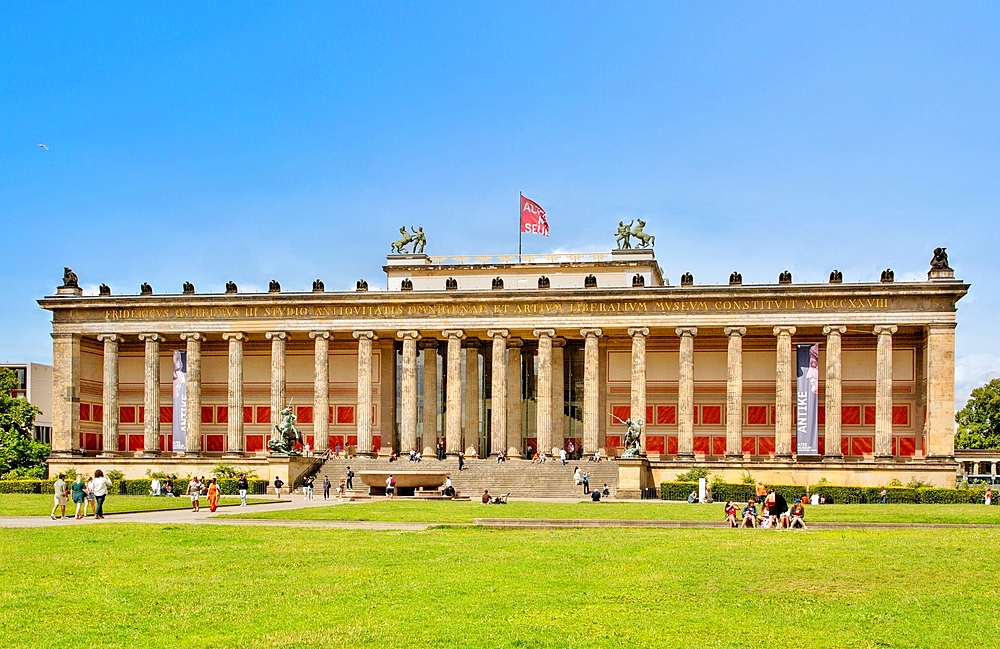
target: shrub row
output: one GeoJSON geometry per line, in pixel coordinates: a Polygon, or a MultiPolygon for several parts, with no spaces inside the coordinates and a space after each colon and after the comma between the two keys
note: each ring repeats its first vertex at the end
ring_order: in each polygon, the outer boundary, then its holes
{"type": "MultiPolygon", "coordinates": [[[[939,504],[984,504],[985,489],[886,487],[888,503],[939,504]]],[[[859,487],[824,485],[813,485],[811,490],[799,485],[768,485],[790,502],[816,492],[824,497],[828,503],[849,504],[869,504],[881,502],[880,487],[859,487]]],[[[755,485],[722,483],[714,485],[711,495],[716,502],[730,500],[744,503],[755,495],[755,485]]],[[[691,491],[698,491],[698,482],[663,482],[660,486],[660,498],[667,500],[686,500],[691,491]]],[[[994,504],[999,504],[1000,498],[996,496],[992,499],[994,504]]]]}
{"type": "MultiPolygon", "coordinates": [[[[53,493],[53,480],[24,479],[26,480],[0,480],[0,493],[47,494],[53,493]]],[[[151,479],[131,479],[114,482],[111,489],[111,495],[148,495],[150,491],[151,479]]],[[[234,495],[238,493],[236,478],[225,478],[218,481],[224,495],[234,495]]],[[[249,480],[249,494],[266,495],[268,483],[262,479],[249,480]]],[[[173,480],[173,490],[176,495],[185,495],[189,482],[188,478],[173,480]]]]}

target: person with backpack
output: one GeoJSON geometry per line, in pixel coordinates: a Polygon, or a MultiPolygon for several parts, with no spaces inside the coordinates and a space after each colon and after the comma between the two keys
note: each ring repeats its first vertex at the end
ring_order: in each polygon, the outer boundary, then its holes
{"type": "Polygon", "coordinates": [[[276,495],[279,500],[281,496],[281,489],[284,483],[281,479],[280,476],[276,476],[273,483],[276,495]]]}
{"type": "Polygon", "coordinates": [[[386,481],[386,495],[389,500],[392,500],[394,495],[396,482],[395,478],[390,474],[386,481]]]}
{"type": "Polygon", "coordinates": [[[353,482],[354,472],[349,465],[346,472],[346,488],[349,490],[353,490],[353,482]]]}

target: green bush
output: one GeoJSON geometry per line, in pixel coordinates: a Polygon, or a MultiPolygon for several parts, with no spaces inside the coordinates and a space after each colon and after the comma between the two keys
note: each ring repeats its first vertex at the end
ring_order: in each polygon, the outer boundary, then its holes
{"type": "MultiPolygon", "coordinates": [[[[0,493],[15,494],[34,494],[43,493],[42,486],[43,481],[38,479],[19,479],[17,480],[0,480],[0,493]]],[[[49,489],[48,493],[52,493],[51,483],[49,483],[49,489]]]]}
{"type": "MultiPolygon", "coordinates": [[[[880,487],[868,487],[836,486],[827,483],[815,484],[810,491],[805,486],[793,485],[770,485],[790,503],[812,493],[820,494],[830,504],[877,504],[881,502],[880,487]]],[[[887,503],[940,504],[982,504],[985,500],[985,489],[919,488],[894,486],[886,488],[887,503]]],[[[717,502],[729,500],[744,503],[755,495],[754,485],[724,483],[712,485],[713,500],[717,502]]],[[[662,482],[660,488],[661,498],[668,500],[685,500],[690,492],[697,489],[697,482],[662,482]]],[[[1000,505],[1000,498],[994,498],[993,503],[1000,505]]]]}
{"type": "Polygon", "coordinates": [[[660,486],[661,499],[668,500],[686,500],[692,491],[697,491],[698,487],[698,482],[662,482],[660,486]]]}
{"type": "Polygon", "coordinates": [[[700,478],[707,478],[709,471],[706,467],[696,467],[698,466],[690,468],[687,472],[677,474],[675,482],[692,482],[697,483],[700,478]]]}

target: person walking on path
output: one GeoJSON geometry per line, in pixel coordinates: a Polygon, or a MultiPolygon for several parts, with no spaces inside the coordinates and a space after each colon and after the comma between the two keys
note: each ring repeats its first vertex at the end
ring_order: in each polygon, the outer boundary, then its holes
{"type": "Polygon", "coordinates": [[[85,496],[83,517],[85,518],[88,514],[88,507],[92,507],[96,512],[96,499],[93,492],[93,477],[88,477],[85,489],[85,496]]]}
{"type": "Polygon", "coordinates": [[[200,511],[200,499],[202,486],[196,475],[191,480],[188,485],[187,492],[190,498],[193,512],[197,512],[200,511]]]}
{"type": "Polygon", "coordinates": [[[331,482],[328,476],[324,476],[323,485],[323,500],[329,500],[331,487],[331,482]]]}
{"type": "Polygon", "coordinates": [[[314,494],[314,486],[315,476],[307,476],[304,481],[305,492],[306,492],[305,500],[312,501],[314,494]]]}
{"type": "Polygon", "coordinates": [[[349,465],[346,472],[346,488],[353,491],[353,481],[354,473],[349,465]]]}
{"type": "Polygon", "coordinates": [[[216,511],[221,497],[221,489],[220,489],[216,478],[212,478],[208,491],[208,500],[211,513],[216,511]]]}
{"type": "Polygon", "coordinates": [[[281,489],[284,483],[281,479],[280,476],[276,476],[273,483],[275,491],[276,496],[280,501],[281,495],[281,489]]]}
{"type": "Polygon", "coordinates": [[[245,473],[242,473],[237,483],[237,486],[241,503],[241,507],[247,506],[247,496],[249,484],[245,473]]]}
{"type": "Polygon", "coordinates": [[[394,477],[390,474],[386,481],[386,495],[390,501],[394,496],[396,481],[394,477]]]}
{"type": "Polygon", "coordinates": [[[78,520],[82,518],[81,513],[81,504],[85,509],[86,495],[86,484],[83,480],[82,475],[78,474],[71,486],[71,495],[72,499],[75,504],[75,519],[78,520]]]}
{"type": "Polygon", "coordinates": [[[583,492],[585,495],[590,493],[589,486],[589,481],[590,473],[588,472],[583,475],[582,481],[583,485],[583,492]]]}
{"type": "Polygon", "coordinates": [[[65,512],[68,498],[67,487],[65,480],[65,474],[60,473],[53,486],[54,490],[54,504],[50,514],[51,520],[56,520],[56,510],[61,507],[61,514],[59,518],[65,518],[65,512]]]}
{"type": "Polygon", "coordinates": [[[109,488],[112,484],[111,480],[105,477],[102,470],[96,469],[95,476],[92,485],[92,491],[96,501],[95,519],[104,519],[103,507],[109,488]]]}
{"type": "Polygon", "coordinates": [[[879,495],[881,504],[887,504],[887,492],[886,488],[882,485],[879,495]]]}

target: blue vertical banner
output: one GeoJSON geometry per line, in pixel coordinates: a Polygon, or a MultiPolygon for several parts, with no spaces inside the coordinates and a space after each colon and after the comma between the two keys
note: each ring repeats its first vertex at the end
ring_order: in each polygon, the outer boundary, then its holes
{"type": "Polygon", "coordinates": [[[818,395],[819,373],[818,363],[819,353],[819,344],[797,345],[797,380],[796,403],[796,447],[798,455],[818,455],[818,395]]]}
{"type": "Polygon", "coordinates": [[[173,353],[173,369],[172,402],[173,408],[172,431],[172,452],[186,452],[186,427],[187,405],[186,382],[186,351],[176,350],[173,353]]]}

